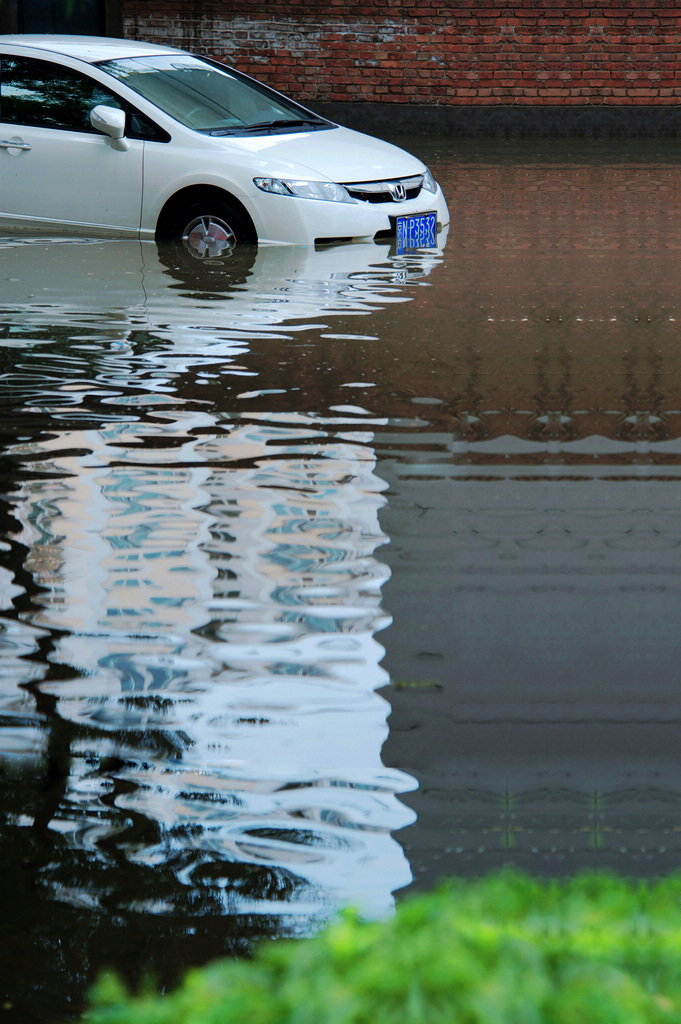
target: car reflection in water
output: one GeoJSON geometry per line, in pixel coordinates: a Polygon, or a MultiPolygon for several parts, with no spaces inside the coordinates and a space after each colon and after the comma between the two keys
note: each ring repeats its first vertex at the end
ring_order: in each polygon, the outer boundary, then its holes
{"type": "MultiPolygon", "coordinates": [[[[415,782],[380,761],[389,705],[374,691],[387,682],[375,633],[388,622],[380,602],[387,571],[374,552],[384,542],[377,516],[385,486],[375,474],[370,415],[358,405],[335,405],[323,413],[306,411],[305,400],[279,412],[257,403],[276,390],[281,340],[330,329],[334,316],[356,316],[409,298],[409,283],[418,283],[439,257],[392,257],[387,247],[244,250],[227,260],[197,259],[185,249],[130,242],[6,241],[0,251],[6,285],[3,302],[7,453],[12,468],[10,546],[23,568],[1,577],[4,610],[1,757],[60,781],[11,819],[15,827],[33,826],[53,850],[37,881],[40,898],[124,913],[261,915],[298,930],[343,904],[356,903],[372,916],[391,908],[392,892],[411,881],[408,863],[392,832],[410,823],[414,815],[397,798],[415,782]],[[248,361],[253,339],[272,341],[270,364],[258,368],[248,361]]],[[[338,369],[350,385],[353,367],[338,369]]]]}

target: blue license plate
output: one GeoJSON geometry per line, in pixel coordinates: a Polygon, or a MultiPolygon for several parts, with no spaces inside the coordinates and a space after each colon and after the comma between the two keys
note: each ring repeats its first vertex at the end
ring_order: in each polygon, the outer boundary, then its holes
{"type": "Polygon", "coordinates": [[[436,248],[436,234],[437,220],[435,211],[421,214],[408,215],[397,217],[397,254],[401,255],[409,249],[436,248]]]}

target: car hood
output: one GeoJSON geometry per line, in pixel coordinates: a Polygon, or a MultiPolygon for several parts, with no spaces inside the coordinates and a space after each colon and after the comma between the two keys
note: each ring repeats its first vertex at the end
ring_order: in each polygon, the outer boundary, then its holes
{"type": "Polygon", "coordinates": [[[236,149],[249,158],[250,165],[254,168],[260,167],[263,174],[269,176],[310,176],[316,179],[325,178],[342,183],[360,182],[403,177],[423,173],[424,166],[421,161],[396,146],[343,127],[333,129],[286,135],[260,135],[224,139],[230,150],[236,149]]]}

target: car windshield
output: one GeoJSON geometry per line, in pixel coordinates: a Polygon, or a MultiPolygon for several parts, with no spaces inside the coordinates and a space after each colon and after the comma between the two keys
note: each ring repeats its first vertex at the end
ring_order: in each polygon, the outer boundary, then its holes
{"type": "Polygon", "coordinates": [[[101,62],[100,67],[187,127],[206,134],[224,135],[274,131],[278,132],[331,128],[335,126],[251,79],[221,65],[189,55],[178,54],[132,58],[101,62]]]}

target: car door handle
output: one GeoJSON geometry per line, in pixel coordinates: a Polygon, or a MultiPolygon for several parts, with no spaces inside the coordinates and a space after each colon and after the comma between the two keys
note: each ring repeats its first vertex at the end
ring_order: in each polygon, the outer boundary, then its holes
{"type": "Polygon", "coordinates": [[[31,144],[22,142],[17,140],[0,140],[0,148],[13,149],[27,150],[31,150],[31,144]]]}

